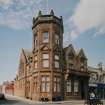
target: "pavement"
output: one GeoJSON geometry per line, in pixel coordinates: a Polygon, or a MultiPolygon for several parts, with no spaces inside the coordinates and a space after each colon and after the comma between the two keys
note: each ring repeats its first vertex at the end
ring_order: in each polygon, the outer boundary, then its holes
{"type": "MultiPolygon", "coordinates": [[[[52,102],[45,102],[33,101],[28,99],[22,98],[15,96],[6,95],[6,99],[4,100],[0,100],[0,105],[43,105],[41,104],[46,105],[52,105],[50,104],[55,105],[84,105],[84,100],[76,100],[66,101],[52,102]]],[[[105,105],[105,101],[103,99],[104,104],[102,105],[105,105]]]]}
{"type": "Polygon", "coordinates": [[[18,100],[22,102],[28,103],[32,105],[40,105],[41,104],[46,105],[47,103],[47,105],[51,104],[49,105],[53,104],[58,105],[58,104],[65,105],[84,105],[84,100],[77,100],[65,101],[61,101],[53,102],[51,101],[47,102],[35,101],[28,99],[20,97],[14,96],[6,95],[6,98],[9,99],[13,99],[18,100]]]}

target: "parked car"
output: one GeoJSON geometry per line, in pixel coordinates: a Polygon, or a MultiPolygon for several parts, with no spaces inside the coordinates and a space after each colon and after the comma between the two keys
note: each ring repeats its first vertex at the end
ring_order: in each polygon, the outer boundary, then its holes
{"type": "Polygon", "coordinates": [[[5,99],[5,97],[3,93],[0,93],[0,99],[5,99]]]}

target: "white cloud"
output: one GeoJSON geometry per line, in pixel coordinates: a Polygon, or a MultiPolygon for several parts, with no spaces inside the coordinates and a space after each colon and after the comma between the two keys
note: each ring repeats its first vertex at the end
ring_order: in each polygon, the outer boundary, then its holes
{"type": "Polygon", "coordinates": [[[13,0],[0,0],[0,7],[1,5],[4,9],[8,9],[9,7],[13,2],[13,0]]]}
{"type": "Polygon", "coordinates": [[[0,0],[0,25],[2,25],[17,29],[25,29],[31,27],[32,21],[32,17],[37,15],[35,14],[37,13],[40,6],[41,6],[41,2],[44,0],[0,0]]]}
{"type": "Polygon", "coordinates": [[[105,34],[105,0],[80,0],[80,1],[77,5],[76,10],[75,8],[74,13],[69,19],[69,24],[72,24],[72,28],[71,37],[76,38],[77,38],[77,36],[81,33],[86,31],[92,28],[95,28],[97,32],[95,33],[98,34],[105,34]],[[76,36],[74,33],[78,34],[76,36]],[[73,35],[74,34],[74,35],[73,37],[73,35]]]}

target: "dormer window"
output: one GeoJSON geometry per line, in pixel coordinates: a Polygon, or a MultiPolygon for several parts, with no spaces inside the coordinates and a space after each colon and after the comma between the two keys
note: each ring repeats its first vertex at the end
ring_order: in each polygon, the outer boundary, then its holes
{"type": "Polygon", "coordinates": [[[48,31],[44,32],[42,34],[42,42],[44,43],[48,43],[49,42],[48,35],[48,31]]]}
{"type": "Polygon", "coordinates": [[[87,65],[87,63],[86,59],[82,58],[80,59],[81,63],[82,68],[83,67],[87,65]]]}
{"type": "Polygon", "coordinates": [[[72,60],[74,57],[74,55],[70,53],[68,56],[68,58],[72,60]]]}

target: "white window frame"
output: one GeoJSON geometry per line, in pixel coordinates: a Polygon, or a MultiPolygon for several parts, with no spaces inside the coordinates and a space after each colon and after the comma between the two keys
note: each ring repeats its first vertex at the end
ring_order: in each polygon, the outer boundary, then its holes
{"type": "Polygon", "coordinates": [[[66,90],[67,94],[69,92],[71,92],[71,80],[67,80],[66,85],[66,90]]]}
{"type": "Polygon", "coordinates": [[[79,91],[79,82],[80,81],[76,80],[74,82],[74,93],[80,92],[79,91]]]}

